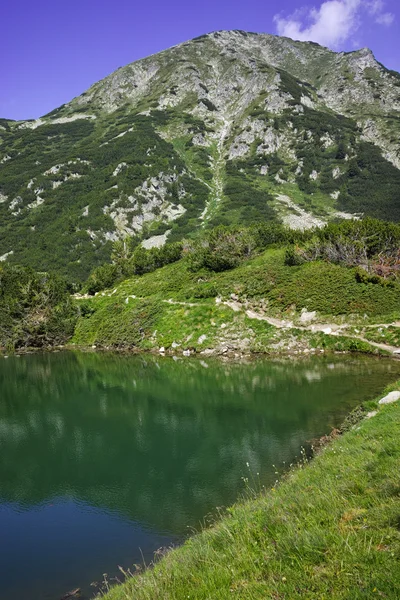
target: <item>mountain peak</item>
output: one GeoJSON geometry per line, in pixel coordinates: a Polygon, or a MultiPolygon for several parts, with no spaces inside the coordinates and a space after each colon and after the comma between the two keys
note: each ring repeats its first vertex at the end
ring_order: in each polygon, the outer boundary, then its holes
{"type": "Polygon", "coordinates": [[[279,220],[301,229],[332,218],[368,214],[400,221],[400,77],[381,66],[367,47],[350,53],[337,53],[311,42],[301,42],[268,34],[235,30],[211,32],[120,68],[65,105],[35,121],[14,123],[0,120],[0,258],[31,265],[40,270],[48,270],[53,264],[73,278],[83,278],[95,265],[109,258],[113,241],[129,236],[154,242],[177,240],[213,225],[279,220]]]}

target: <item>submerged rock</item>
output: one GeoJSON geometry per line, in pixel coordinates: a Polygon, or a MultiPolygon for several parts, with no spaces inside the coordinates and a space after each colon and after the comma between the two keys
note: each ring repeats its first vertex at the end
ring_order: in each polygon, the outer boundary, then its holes
{"type": "Polygon", "coordinates": [[[75,589],[68,592],[63,596],[62,596],[61,600],[66,600],[70,598],[75,598],[81,595],[81,591],[80,587],[75,589]]]}

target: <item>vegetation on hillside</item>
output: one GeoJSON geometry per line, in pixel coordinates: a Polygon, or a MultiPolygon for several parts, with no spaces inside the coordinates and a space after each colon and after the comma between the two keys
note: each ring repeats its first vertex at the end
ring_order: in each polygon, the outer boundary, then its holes
{"type": "MultiPolygon", "coordinates": [[[[130,273],[126,279],[113,279],[107,290],[100,291],[102,281],[97,270],[90,278],[86,286],[87,291],[99,290],[95,297],[77,301],[81,313],[73,340],[76,344],[138,349],[179,348],[199,351],[219,347],[267,352],[283,346],[280,342],[285,330],[278,330],[263,319],[263,315],[278,316],[291,320],[298,319],[302,310],[315,311],[327,321],[346,318],[353,322],[366,319],[388,323],[400,315],[400,286],[397,269],[383,277],[368,271],[391,238],[396,249],[400,226],[371,220],[360,222],[346,222],[303,233],[290,230],[278,225],[268,224],[248,228],[220,227],[205,233],[201,238],[158,250],[135,249],[132,253],[107,267],[130,273]],[[367,252],[368,263],[352,264],[347,253],[342,257],[310,254],[313,248],[352,247],[357,244],[367,252]],[[247,309],[255,309],[262,320],[248,318],[247,309]],[[226,305],[233,299],[238,303],[236,311],[226,305]],[[169,263],[157,269],[156,258],[161,262],[167,258],[169,263]]],[[[372,350],[363,341],[348,342],[339,336],[331,340],[322,333],[308,336],[307,345],[344,350],[372,350]]],[[[307,333],[295,329],[289,334],[297,340],[292,343],[301,348],[307,333]]]]}
{"type": "Polygon", "coordinates": [[[74,344],[133,349],[150,350],[159,348],[197,351],[220,348],[230,348],[235,351],[272,352],[295,347],[372,351],[367,341],[392,343],[398,334],[389,330],[384,334],[364,329],[368,322],[389,323],[400,316],[400,291],[398,249],[400,237],[400,226],[371,219],[360,221],[346,221],[306,232],[293,231],[279,224],[267,223],[247,227],[223,226],[208,230],[195,240],[186,240],[147,250],[132,239],[113,243],[112,262],[96,268],[83,287],[86,297],[71,297],[72,289],[59,277],[4,263],[1,267],[0,310],[0,346],[10,348],[57,345],[71,338],[74,344]],[[332,339],[320,332],[304,331],[300,317],[303,310],[317,312],[321,321],[346,321],[354,328],[332,339]],[[288,332],[273,327],[268,317],[283,318],[298,324],[288,332]],[[357,338],[360,325],[363,332],[361,339],[351,340],[351,334],[357,338]]]}
{"type": "MultiPolygon", "coordinates": [[[[165,176],[167,181],[162,202],[183,205],[184,213],[168,228],[183,231],[177,237],[187,234],[199,225],[197,219],[204,207],[208,192],[202,183],[185,172],[184,164],[170,143],[159,136],[156,127],[168,118],[168,113],[155,113],[151,116],[132,115],[123,110],[113,114],[112,120],[95,124],[84,118],[68,123],[41,126],[34,129],[2,133],[2,151],[11,158],[1,165],[0,191],[9,201],[0,203],[1,232],[0,253],[13,251],[8,260],[15,264],[29,265],[38,270],[57,272],[68,276],[71,281],[83,281],[95,266],[106,261],[110,256],[112,246],[106,234],[113,237],[115,224],[109,212],[128,209],[131,217],[144,215],[147,199],[135,191],[153,177],[165,176]],[[116,176],[114,170],[121,165],[116,176]]],[[[164,225],[163,221],[157,222],[157,205],[153,230],[164,225]]],[[[172,231],[170,238],[175,239],[172,231]]]]}
{"type": "Polygon", "coordinates": [[[361,279],[370,275],[370,282],[380,282],[379,278],[390,280],[397,279],[400,274],[400,226],[370,218],[359,221],[342,221],[304,232],[292,230],[277,223],[268,222],[249,226],[219,226],[205,231],[195,239],[187,239],[180,243],[168,243],[160,248],[154,248],[147,250],[130,237],[113,244],[112,263],[103,265],[95,269],[86,282],[84,289],[90,294],[106,289],[128,277],[147,273],[183,258],[188,267],[189,271],[196,272],[203,270],[211,272],[222,272],[236,267],[259,254],[267,248],[286,248],[285,264],[290,265],[299,265],[312,261],[320,261],[350,267],[359,267],[357,276],[361,279]]]}
{"type": "Polygon", "coordinates": [[[287,193],[292,203],[314,216],[332,219],[338,210],[400,222],[399,115],[397,108],[399,74],[387,70],[366,51],[337,54],[312,44],[234,31],[209,34],[118,70],[69,103],[58,107],[37,121],[14,122],[0,118],[0,257],[7,255],[8,262],[65,275],[72,283],[83,282],[94,268],[110,260],[113,240],[135,235],[137,244],[155,234],[167,234],[171,243],[195,237],[205,229],[221,225],[248,225],[267,221],[278,222],[288,214],[288,208],[278,197],[287,193]],[[274,65],[265,60],[270,51],[274,65]],[[223,82],[214,73],[224,73],[223,82]]]}
{"type": "Polygon", "coordinates": [[[28,268],[10,266],[4,263],[0,268],[0,349],[10,351],[27,347],[47,347],[65,343],[72,336],[77,317],[77,310],[70,296],[71,291],[63,280],[57,276],[41,273],[37,273],[28,268]]]}
{"type": "Polygon", "coordinates": [[[290,247],[287,251],[286,260],[287,264],[297,265],[311,261],[323,261],[350,267],[358,267],[357,277],[360,281],[384,284],[400,278],[400,226],[392,223],[383,222],[373,219],[365,219],[361,221],[346,221],[339,224],[329,224],[308,239],[305,244],[290,247]]]}

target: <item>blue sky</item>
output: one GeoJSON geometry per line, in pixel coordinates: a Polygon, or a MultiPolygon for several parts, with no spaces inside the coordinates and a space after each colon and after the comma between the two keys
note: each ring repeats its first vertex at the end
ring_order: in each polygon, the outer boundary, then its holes
{"type": "Polygon", "coordinates": [[[2,8],[2,34],[0,38],[0,63],[1,75],[0,98],[0,117],[18,119],[36,118],[77,96],[92,84],[121,66],[201,34],[222,29],[240,29],[284,35],[298,39],[315,41],[336,50],[351,50],[366,46],[370,47],[379,61],[389,68],[400,71],[400,6],[397,0],[314,0],[309,3],[305,0],[250,0],[235,2],[224,0],[179,0],[142,2],[122,0],[101,3],[94,0],[71,0],[64,2],[45,0],[9,0],[2,8]]]}

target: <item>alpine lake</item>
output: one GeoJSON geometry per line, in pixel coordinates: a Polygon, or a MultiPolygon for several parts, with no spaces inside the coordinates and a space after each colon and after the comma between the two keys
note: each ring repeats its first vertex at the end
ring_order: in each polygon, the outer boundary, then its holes
{"type": "Polygon", "coordinates": [[[301,457],[302,448],[308,448],[312,440],[332,431],[356,405],[381,393],[385,385],[400,377],[400,361],[356,356],[322,356],[299,359],[270,360],[264,359],[236,362],[194,358],[185,359],[105,353],[63,352],[0,358],[0,599],[5,600],[60,600],[70,589],[81,588],[81,598],[93,598],[102,583],[124,578],[119,567],[134,573],[136,566],[150,563],[155,552],[179,543],[214,519],[220,508],[229,506],[246,493],[246,485],[259,489],[273,485],[280,473],[301,457]]]}

